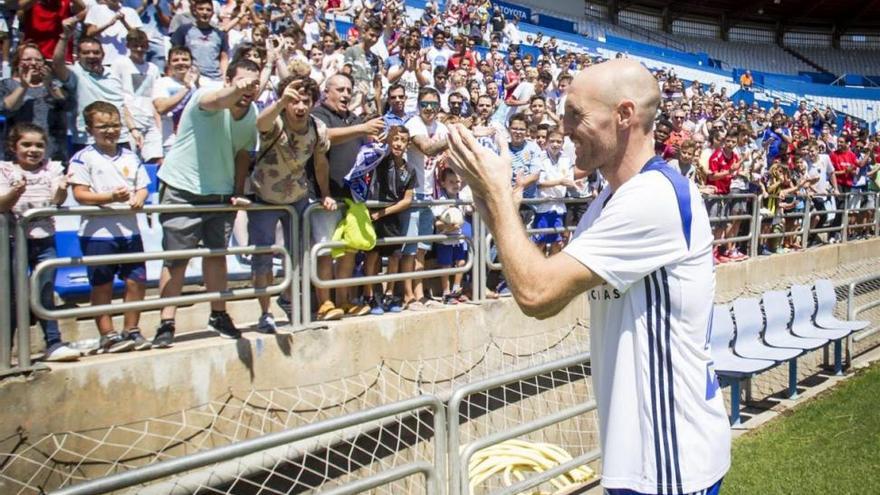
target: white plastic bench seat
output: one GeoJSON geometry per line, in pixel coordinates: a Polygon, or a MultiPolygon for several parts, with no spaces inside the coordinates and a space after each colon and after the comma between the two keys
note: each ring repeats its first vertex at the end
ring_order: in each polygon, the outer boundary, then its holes
{"type": "Polygon", "coordinates": [[[806,338],[793,335],[789,330],[791,319],[791,310],[788,300],[788,296],[782,291],[769,291],[763,294],[762,300],[766,321],[766,329],[764,335],[764,339],[767,344],[776,347],[812,350],[823,346],[830,341],[826,338],[806,338]]]}
{"type": "Polygon", "coordinates": [[[837,340],[847,336],[853,331],[846,329],[824,329],[814,325],[812,318],[815,311],[815,305],[813,299],[813,292],[810,287],[801,285],[793,285],[790,289],[791,299],[794,313],[792,324],[792,333],[801,337],[818,338],[828,338],[833,340],[837,340]]]}
{"type": "Polygon", "coordinates": [[[814,286],[817,302],[817,310],[815,316],[815,322],[818,327],[829,329],[842,329],[854,331],[858,331],[867,327],[871,323],[867,321],[847,321],[837,319],[834,315],[834,310],[836,303],[836,298],[834,286],[830,280],[821,279],[816,281],[814,286]]]}
{"type": "Polygon", "coordinates": [[[781,362],[796,358],[805,352],[805,349],[793,348],[771,347],[765,344],[761,336],[764,325],[759,299],[754,298],[740,298],[734,301],[733,306],[736,328],[736,338],[734,344],[734,352],[741,357],[756,359],[765,359],[781,362]]]}
{"type": "Polygon", "coordinates": [[[728,306],[716,305],[713,311],[713,317],[710,341],[710,351],[716,373],[736,377],[748,377],[777,365],[775,361],[763,359],[751,359],[738,356],[732,351],[730,344],[734,336],[734,327],[728,306]]]}

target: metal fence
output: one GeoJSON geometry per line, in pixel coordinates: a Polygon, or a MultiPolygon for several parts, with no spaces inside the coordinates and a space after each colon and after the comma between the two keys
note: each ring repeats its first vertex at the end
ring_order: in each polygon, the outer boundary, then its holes
{"type": "MultiPolygon", "coordinates": [[[[483,414],[471,415],[468,410],[494,394],[501,405],[524,400],[543,401],[544,396],[573,385],[589,390],[589,352],[574,355],[457,386],[445,402],[435,395],[426,394],[229,444],[62,487],[52,493],[56,495],[94,495],[127,489],[141,493],[299,493],[310,490],[337,495],[358,493],[384,486],[414,475],[424,476],[423,487],[428,495],[469,494],[467,465],[471,456],[479,450],[507,440],[533,434],[542,429],[568,421],[582,420],[583,416],[595,412],[595,401],[568,391],[574,405],[533,413],[533,419],[501,424],[495,432],[461,446],[461,430],[483,414]],[[313,470],[320,471],[321,484],[309,485],[298,477],[283,475],[286,465],[298,463],[297,457],[325,448],[328,444],[345,442],[362,433],[357,427],[384,428],[416,437],[403,441],[400,433],[386,441],[388,448],[410,448],[415,443],[431,441],[431,460],[415,458],[390,467],[377,458],[378,472],[358,476],[360,465],[350,457],[322,458],[313,470]],[[420,410],[427,410],[431,427],[427,432],[408,432],[400,416],[417,416],[420,410]]],[[[599,460],[598,437],[594,429],[588,437],[582,436],[567,440],[585,451],[568,460],[491,493],[512,494],[540,486],[569,471],[599,460]]],[[[418,493],[411,485],[404,493],[418,493]]],[[[495,477],[500,484],[502,476],[500,472],[495,477]]],[[[477,429],[485,434],[485,424],[477,429]]],[[[372,453],[382,450],[376,444],[372,453]]]]}
{"type": "MultiPolygon", "coordinates": [[[[476,211],[471,216],[472,238],[440,234],[380,239],[376,245],[385,246],[416,242],[464,241],[469,245],[466,266],[423,270],[411,273],[381,274],[368,277],[350,277],[325,280],[318,276],[317,259],[327,249],[345,246],[339,241],[312,242],[312,218],[322,207],[315,203],[306,209],[301,220],[292,206],[256,205],[243,207],[228,205],[164,205],[146,206],[136,213],[199,213],[274,210],[284,210],[290,217],[291,253],[280,247],[233,247],[221,250],[198,249],[125,255],[93,256],[47,260],[35,267],[28,277],[28,254],[25,249],[16,249],[13,265],[8,243],[0,249],[0,266],[13,267],[15,293],[30,296],[16,298],[15,320],[17,328],[30,328],[31,312],[41,318],[77,318],[112,312],[153,309],[165,306],[238,299],[277,294],[289,289],[293,311],[290,324],[295,327],[312,323],[312,292],[314,288],[358,287],[367,284],[431,278],[465,273],[469,275],[473,301],[478,302],[487,298],[488,270],[502,270],[501,264],[494,259],[492,238],[476,211]],[[283,259],[284,275],[278,283],[265,288],[238,288],[220,292],[204,292],[175,297],[93,307],[81,307],[51,310],[40,303],[36,279],[42,272],[63,266],[178,259],[197,257],[271,253],[283,259]],[[299,235],[301,223],[303,235],[299,235]]],[[[711,223],[743,221],[745,234],[714,240],[715,244],[744,243],[752,256],[757,255],[763,242],[788,236],[797,236],[804,247],[814,234],[836,234],[843,243],[849,240],[849,232],[854,228],[880,235],[880,210],[873,208],[847,209],[847,205],[856,204],[855,197],[877,196],[873,193],[845,193],[836,197],[838,207],[822,211],[814,208],[810,198],[803,198],[804,210],[766,217],[761,207],[761,196],[754,195],[706,196],[705,200],[744,201],[749,204],[749,212],[709,218],[711,223]],[[795,218],[801,225],[790,232],[763,232],[763,225],[795,218]],[[812,219],[819,216],[828,221],[832,214],[840,217],[839,225],[811,228],[812,219]],[[866,221],[858,221],[859,215],[867,217],[866,221]]],[[[0,375],[31,371],[42,366],[31,361],[30,332],[18,332],[16,340],[18,363],[12,367],[12,317],[3,311],[0,320],[0,375]]],[[[128,209],[101,207],[71,207],[67,208],[42,208],[29,211],[16,222],[11,222],[5,214],[0,222],[0,234],[8,237],[12,228],[16,239],[26,239],[27,225],[35,219],[61,215],[102,216],[133,212],[128,209]]],[[[455,200],[414,201],[411,208],[426,208],[443,205],[467,206],[472,203],[455,200]]],[[[576,227],[569,225],[560,228],[528,229],[529,235],[571,232],[576,227]]],[[[11,291],[8,276],[0,282],[0,300],[10,300],[11,291]]],[[[560,200],[528,199],[523,204],[532,205],[560,200]]],[[[566,198],[565,204],[587,203],[590,199],[566,198]]],[[[367,202],[367,208],[383,208],[387,203],[367,202]]],[[[16,242],[17,246],[26,246],[26,242],[16,242]]]]}

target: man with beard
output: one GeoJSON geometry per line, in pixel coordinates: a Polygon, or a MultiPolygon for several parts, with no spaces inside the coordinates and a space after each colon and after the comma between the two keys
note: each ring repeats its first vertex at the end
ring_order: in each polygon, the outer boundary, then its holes
{"type": "MultiPolygon", "coordinates": [[[[158,176],[161,181],[160,204],[246,204],[243,195],[244,182],[250,166],[251,154],[256,145],[256,126],[257,110],[252,100],[258,95],[260,69],[253,61],[242,59],[227,68],[224,86],[218,89],[199,88],[191,97],[183,111],[179,122],[176,139],[158,176]]],[[[163,250],[193,249],[201,245],[213,249],[225,249],[228,245],[235,213],[165,213],[160,216],[163,232],[163,250]]],[[[180,295],[188,260],[166,260],[160,278],[160,297],[165,298],[180,295]]],[[[225,256],[203,257],[202,271],[207,292],[227,290],[227,270],[225,256]]],[[[208,326],[222,337],[238,340],[240,334],[226,311],[225,301],[212,301],[208,326]]],[[[176,306],[166,306],[161,313],[161,321],[152,345],[161,348],[171,346],[174,339],[176,306]]]]}
{"type": "Polygon", "coordinates": [[[598,410],[600,441],[603,457],[602,485],[609,494],[705,493],[716,495],[730,464],[730,430],[723,400],[710,358],[709,343],[715,286],[709,219],[696,187],[654,153],[652,129],[661,94],[651,74],[636,61],[620,59],[592,66],[577,75],[571,86],[564,116],[564,130],[576,146],[576,167],[586,173],[599,170],[609,183],[586,212],[570,244],[561,253],[546,258],[530,240],[518,217],[518,202],[509,179],[513,162],[508,152],[498,155],[478,145],[470,132],[458,125],[450,127],[450,162],[472,188],[476,206],[495,240],[508,284],[519,306],[529,316],[545,319],[560,312],[577,296],[585,292],[590,303],[592,378],[598,410]]]}

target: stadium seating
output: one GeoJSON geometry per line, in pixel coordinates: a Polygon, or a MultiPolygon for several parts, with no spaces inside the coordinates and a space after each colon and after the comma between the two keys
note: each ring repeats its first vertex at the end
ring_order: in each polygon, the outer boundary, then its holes
{"type": "Polygon", "coordinates": [[[833,329],[848,329],[854,331],[858,331],[866,328],[871,323],[867,321],[845,321],[837,319],[834,315],[834,308],[836,304],[836,297],[834,287],[831,281],[822,279],[816,281],[814,287],[816,296],[817,306],[814,320],[819,327],[833,329]]]}
{"type": "Polygon", "coordinates": [[[732,309],[725,305],[715,305],[713,312],[710,351],[716,373],[723,384],[731,386],[731,425],[740,423],[741,382],[785,362],[789,362],[789,377],[788,398],[797,398],[797,358],[809,351],[818,349],[834,341],[835,347],[834,360],[835,372],[842,373],[842,339],[868,326],[869,322],[857,321],[842,321],[834,318],[833,311],[836,301],[833,284],[827,280],[817,280],[814,287],[793,284],[788,293],[781,291],[766,291],[760,301],[755,298],[739,298],[732,302],[732,309]]]}
{"type": "Polygon", "coordinates": [[[776,45],[770,44],[747,43],[723,41],[704,38],[691,38],[681,37],[688,50],[694,53],[706,52],[713,58],[723,61],[731,67],[748,68],[752,70],[772,73],[797,74],[802,71],[811,71],[815,69],[776,45]]]}
{"type": "Polygon", "coordinates": [[[868,76],[880,75],[880,52],[873,50],[839,49],[811,47],[798,47],[797,50],[811,60],[829,70],[837,76],[842,76],[846,74],[858,74],[868,76]]]}

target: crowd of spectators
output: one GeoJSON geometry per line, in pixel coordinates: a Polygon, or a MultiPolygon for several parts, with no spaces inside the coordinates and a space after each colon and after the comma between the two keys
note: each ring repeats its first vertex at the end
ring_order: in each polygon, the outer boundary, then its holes
{"type": "MultiPolygon", "coordinates": [[[[461,274],[440,279],[436,293],[417,274],[428,267],[461,267],[466,263],[471,210],[462,204],[424,205],[422,200],[470,200],[469,189],[446,163],[447,124],[465,124],[486,147],[510,150],[513,161],[512,183],[525,200],[520,210],[524,224],[541,230],[533,239],[547,255],[560,251],[568,234],[605,183],[598,172],[587,175],[573,168],[574,148],[562,129],[567,88],[578,71],[602,60],[583,51],[561,49],[554,38],[521,33],[518,20],[481,0],[448,0],[442,9],[428,2],[420,18],[408,16],[400,0],[227,1],[20,0],[6,10],[2,65],[9,77],[0,80],[0,112],[6,118],[7,144],[0,170],[0,210],[20,213],[30,208],[64,203],[69,187],[78,204],[137,209],[144,205],[150,180],[142,164],[159,163],[160,204],[289,204],[302,214],[310,204],[321,204],[310,223],[311,243],[330,241],[353,214],[353,204],[373,199],[386,205],[368,212],[378,237],[449,235],[446,241],[383,246],[363,254],[352,249],[319,256],[318,277],[328,280],[381,273],[414,273],[413,278],[396,284],[315,290],[317,320],[422,310],[469,301],[469,280],[461,274]]],[[[736,238],[756,204],[735,194],[760,194],[765,232],[794,233],[797,222],[781,213],[802,210],[807,200],[818,210],[835,209],[835,194],[876,190],[880,141],[848,118],[839,129],[834,111],[802,105],[788,116],[777,101],[770,109],[733,102],[725,90],[682,80],[662,69],[655,74],[663,96],[655,131],[657,153],[698,184],[716,221],[716,239],[736,238]]],[[[228,247],[236,214],[186,212],[160,215],[165,250],[228,247]]],[[[133,212],[83,221],[79,234],[84,255],[142,252],[144,248],[133,212]]],[[[120,332],[107,315],[97,318],[101,353],[171,346],[175,335],[175,307],[168,306],[151,341],[141,334],[137,312],[127,312],[120,332]]],[[[145,265],[136,263],[88,268],[93,304],[110,304],[114,276],[125,280],[125,301],[144,298],[145,265]]],[[[236,241],[261,246],[292,239],[282,210],[247,211],[247,238],[236,241]]],[[[52,220],[31,223],[27,248],[32,265],[54,255],[52,220]]],[[[178,296],[183,288],[187,260],[166,260],[159,283],[160,297],[178,296]]],[[[43,321],[48,360],[75,360],[79,353],[64,344],[55,322],[43,321]]],[[[209,292],[227,289],[225,257],[203,258],[204,283],[209,292]]],[[[241,336],[221,301],[214,301],[207,326],[226,338],[241,336]]],[[[254,255],[251,261],[254,287],[267,287],[275,276],[272,255],[254,255]]],[[[260,297],[258,330],[270,334],[277,329],[268,297],[260,297]]],[[[796,235],[782,235],[761,246],[764,253],[802,248],[796,235]]],[[[744,259],[742,243],[728,242],[716,246],[717,262],[744,259]]],[[[847,208],[873,207],[873,197],[850,197],[847,208]]],[[[52,308],[52,277],[44,277],[44,306],[52,308]]],[[[840,215],[813,216],[814,227],[842,220],[840,215]]],[[[491,281],[492,295],[506,295],[503,277],[491,281]]],[[[282,296],[275,302],[290,318],[293,303],[282,296]]],[[[851,238],[869,233],[864,227],[850,232],[851,238]]]]}

